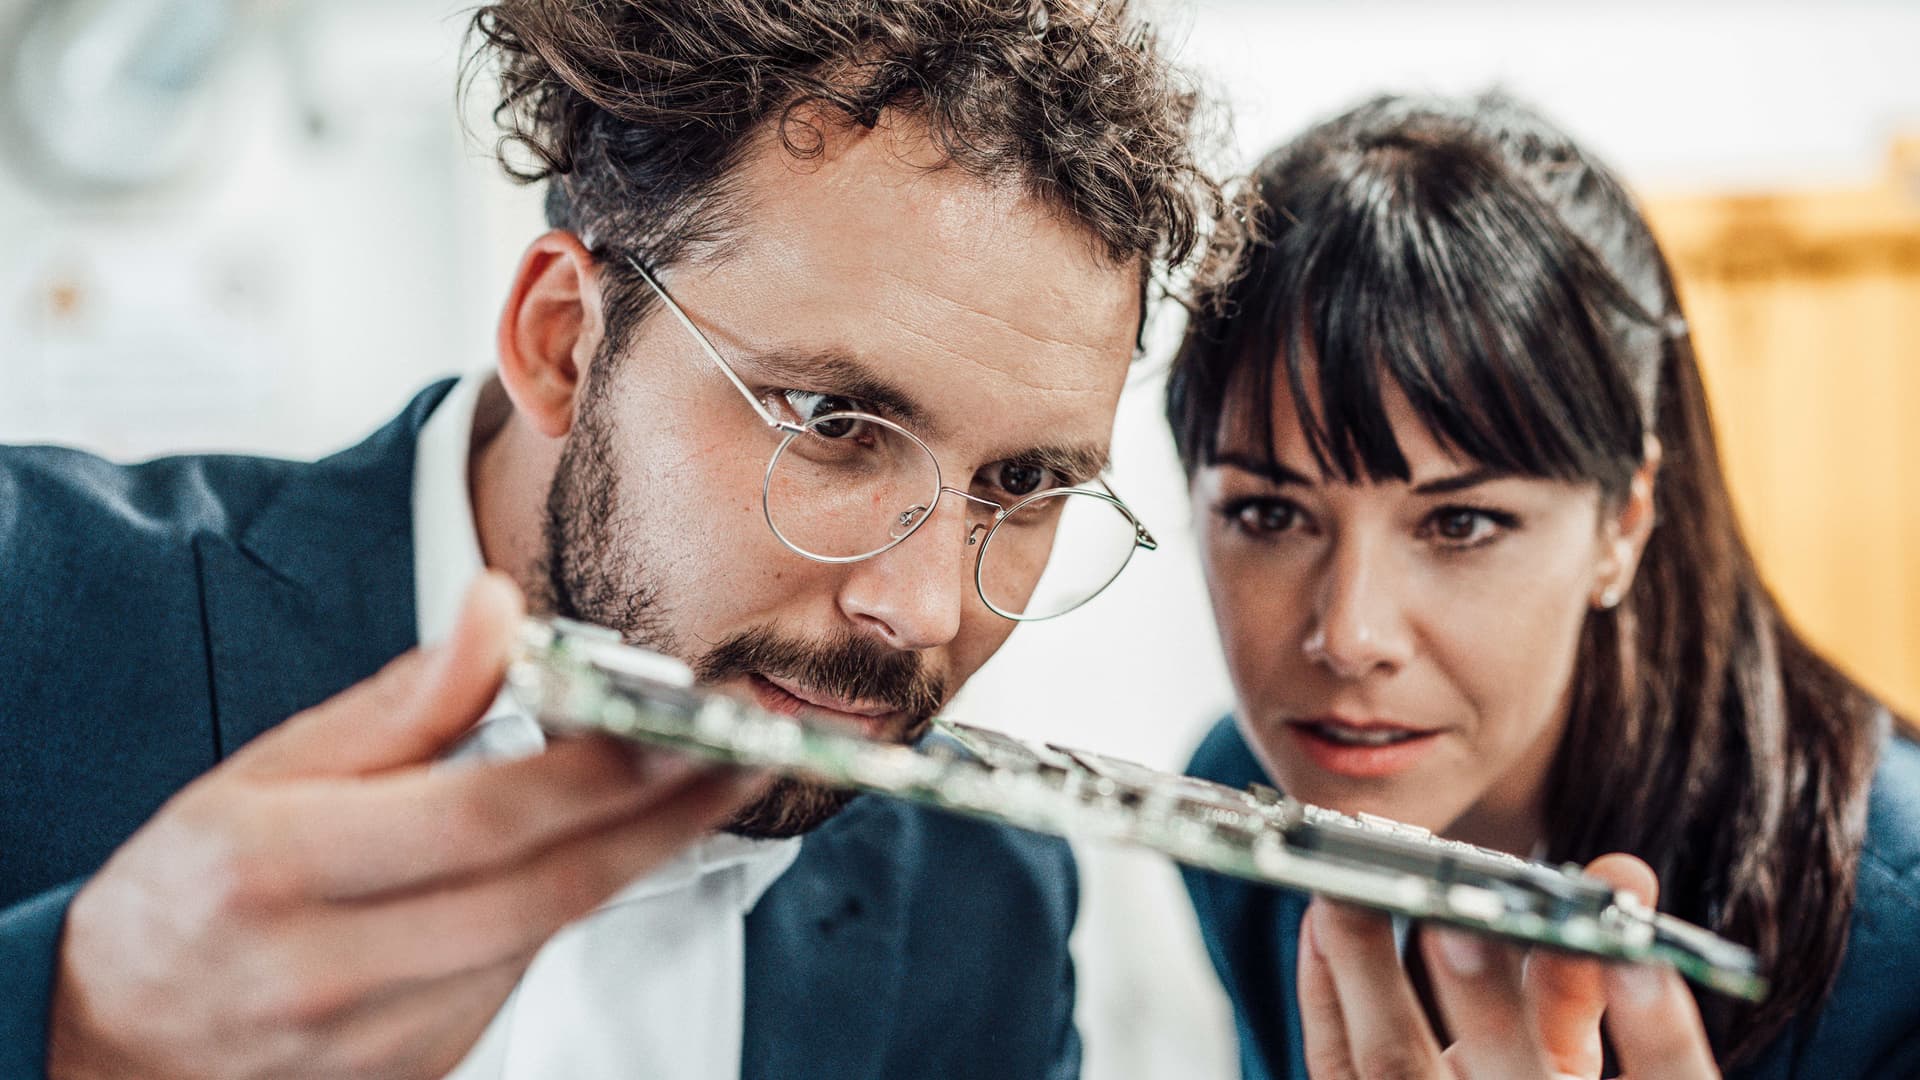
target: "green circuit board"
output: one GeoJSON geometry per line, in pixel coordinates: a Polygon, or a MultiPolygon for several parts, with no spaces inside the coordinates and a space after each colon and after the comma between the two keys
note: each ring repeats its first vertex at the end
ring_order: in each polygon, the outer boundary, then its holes
{"type": "Polygon", "coordinates": [[[1239,790],[1089,752],[1028,741],[989,729],[936,720],[937,737],[912,747],[870,740],[844,730],[772,713],[730,695],[695,686],[690,671],[673,659],[625,645],[611,631],[558,619],[526,621],[508,684],[524,707],[555,733],[605,733],[721,762],[774,770],[824,784],[902,800],[1051,835],[1141,846],[1191,866],[1419,919],[1434,920],[1506,939],[1604,958],[1669,965],[1702,987],[1749,1000],[1763,999],[1767,985],[1750,950],[1645,906],[1574,867],[1555,867],[1438,837],[1421,828],[1369,815],[1349,815],[1299,802],[1266,788],[1239,790]]]}

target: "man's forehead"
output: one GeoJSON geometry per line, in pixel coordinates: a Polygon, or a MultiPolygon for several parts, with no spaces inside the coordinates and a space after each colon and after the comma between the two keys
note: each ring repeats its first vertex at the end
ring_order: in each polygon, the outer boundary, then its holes
{"type": "Polygon", "coordinates": [[[736,286],[735,304],[750,302],[749,293],[778,292],[794,307],[804,303],[847,320],[883,318],[905,332],[968,351],[1036,384],[1062,383],[1060,352],[1088,352],[1082,362],[1097,368],[1109,356],[1131,357],[1139,313],[1141,265],[1119,265],[1104,255],[1090,231],[1034,198],[1018,179],[982,180],[955,166],[935,167],[910,119],[869,130],[858,127],[831,135],[817,157],[796,158],[775,140],[761,140],[729,181],[728,237],[703,264],[736,286]]]}
{"type": "Polygon", "coordinates": [[[1140,299],[1138,269],[1118,266],[1098,253],[1089,235],[1012,184],[979,180],[955,168],[932,169],[903,153],[901,135],[884,130],[844,138],[817,159],[797,160],[775,144],[744,164],[735,182],[740,203],[728,243],[712,257],[672,268],[668,287],[719,340],[722,350],[790,368],[806,367],[849,383],[880,380],[909,397],[929,429],[969,427],[997,442],[1104,447],[1132,357],[1140,299]]]}

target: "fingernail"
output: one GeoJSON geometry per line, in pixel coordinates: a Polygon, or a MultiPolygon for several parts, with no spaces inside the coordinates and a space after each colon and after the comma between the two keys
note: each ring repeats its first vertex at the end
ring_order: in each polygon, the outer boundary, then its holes
{"type": "Polygon", "coordinates": [[[1638,964],[1616,964],[1610,966],[1607,974],[1612,994],[1625,1003],[1638,1006],[1649,1006],[1658,1001],[1664,993],[1664,978],[1662,972],[1652,967],[1638,964]]]}
{"type": "Polygon", "coordinates": [[[1486,943],[1475,935],[1449,930],[1435,930],[1436,942],[1444,963],[1453,973],[1465,977],[1477,976],[1485,969],[1487,961],[1486,943]]]}

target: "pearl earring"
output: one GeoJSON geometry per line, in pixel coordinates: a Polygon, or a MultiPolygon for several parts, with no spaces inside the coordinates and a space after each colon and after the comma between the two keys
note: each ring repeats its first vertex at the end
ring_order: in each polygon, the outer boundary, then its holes
{"type": "Polygon", "coordinates": [[[1609,586],[1601,592],[1597,602],[1599,607],[1604,610],[1616,608],[1621,601],[1622,595],[1620,587],[1616,584],[1609,586]]]}

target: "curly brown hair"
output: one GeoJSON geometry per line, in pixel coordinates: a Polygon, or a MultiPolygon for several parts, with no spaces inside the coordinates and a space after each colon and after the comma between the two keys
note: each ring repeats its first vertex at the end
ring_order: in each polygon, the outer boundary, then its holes
{"type": "MultiPolygon", "coordinates": [[[[1159,53],[1152,34],[1120,0],[507,0],[478,8],[469,27],[468,80],[488,61],[498,65],[501,94],[493,116],[504,133],[495,147],[503,167],[520,182],[547,181],[548,224],[665,266],[724,240],[735,208],[726,182],[759,132],[772,130],[797,158],[821,154],[829,125],[874,127],[889,110],[924,121],[944,161],[985,179],[1019,183],[1036,198],[1082,224],[1116,263],[1142,262],[1145,272],[1223,266],[1222,190],[1196,160],[1202,97],[1159,53]]],[[[615,282],[608,298],[609,332],[617,342],[642,309],[642,290],[615,282]]]]}

